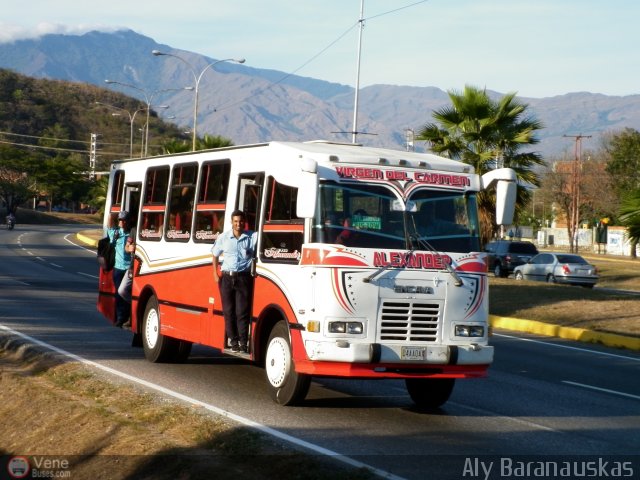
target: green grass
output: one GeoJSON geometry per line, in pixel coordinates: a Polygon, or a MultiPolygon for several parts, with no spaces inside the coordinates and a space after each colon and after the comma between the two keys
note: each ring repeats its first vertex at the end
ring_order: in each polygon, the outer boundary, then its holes
{"type": "Polygon", "coordinates": [[[492,315],[542,321],[548,323],[625,334],[640,335],[640,295],[630,295],[607,290],[608,289],[635,290],[640,291],[640,261],[621,258],[599,257],[589,256],[589,260],[598,267],[601,278],[596,288],[590,289],[579,287],[527,281],[516,281],[512,276],[506,279],[490,277],[490,311],[492,315]]]}

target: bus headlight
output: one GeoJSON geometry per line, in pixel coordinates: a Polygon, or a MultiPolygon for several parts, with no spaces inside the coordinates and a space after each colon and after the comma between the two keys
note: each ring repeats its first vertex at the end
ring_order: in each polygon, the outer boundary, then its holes
{"type": "Polygon", "coordinates": [[[330,321],[328,324],[328,333],[341,334],[361,335],[364,331],[364,326],[362,322],[352,321],[330,321]]]}
{"type": "Polygon", "coordinates": [[[484,337],[485,333],[485,327],[480,325],[468,325],[460,324],[455,326],[454,330],[455,336],[464,337],[484,337]]]}

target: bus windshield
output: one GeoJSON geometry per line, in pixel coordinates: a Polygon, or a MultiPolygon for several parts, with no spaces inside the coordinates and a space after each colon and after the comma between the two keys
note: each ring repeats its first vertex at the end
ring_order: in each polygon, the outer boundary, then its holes
{"type": "Polygon", "coordinates": [[[474,193],[465,192],[434,190],[426,188],[416,189],[406,203],[402,202],[392,190],[382,185],[344,185],[333,182],[320,183],[318,208],[315,216],[312,242],[338,244],[358,248],[413,249],[459,252],[479,251],[479,233],[476,198],[474,193]]]}

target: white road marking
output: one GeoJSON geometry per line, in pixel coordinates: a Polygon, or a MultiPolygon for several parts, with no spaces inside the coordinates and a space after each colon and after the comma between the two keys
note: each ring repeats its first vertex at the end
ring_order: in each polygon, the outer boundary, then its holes
{"type": "Polygon", "coordinates": [[[76,272],[77,274],[93,279],[99,279],[99,277],[95,275],[91,275],[83,272],[76,272]]]}
{"type": "Polygon", "coordinates": [[[618,391],[589,385],[565,380],[561,383],[563,383],[583,388],[612,394],[625,397],[630,398],[637,400],[640,400],[640,396],[618,391]]]}
{"type": "Polygon", "coordinates": [[[23,339],[86,365],[106,372],[129,381],[136,383],[181,401],[201,407],[216,414],[223,416],[238,423],[255,429],[263,433],[283,440],[292,444],[331,458],[356,468],[365,468],[377,476],[393,480],[405,480],[391,473],[374,467],[347,456],[282,432],[231,412],[180,393],[167,388],[87,359],[22,333],[4,325],[0,325],[0,329],[23,339]]]}
{"type": "Polygon", "coordinates": [[[533,339],[528,338],[524,338],[515,336],[503,334],[498,334],[494,333],[493,336],[497,336],[502,337],[509,338],[522,341],[542,344],[548,346],[589,353],[604,356],[615,358],[640,362],[640,357],[627,356],[623,355],[616,354],[595,350],[567,345],[560,344],[533,339]]]}
{"type": "Polygon", "coordinates": [[[64,237],[64,240],[73,245],[84,250],[93,254],[96,255],[96,249],[94,248],[89,248],[83,245],[76,243],[69,239],[70,236],[75,236],[76,234],[74,233],[70,233],[72,234],[68,234],[64,237]]]}

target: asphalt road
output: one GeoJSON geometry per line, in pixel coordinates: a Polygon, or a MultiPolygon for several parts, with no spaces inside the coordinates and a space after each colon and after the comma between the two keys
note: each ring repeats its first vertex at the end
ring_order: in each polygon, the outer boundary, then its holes
{"type": "MultiPolygon", "coordinates": [[[[380,474],[408,478],[485,478],[476,460],[527,459],[534,461],[562,461],[566,456],[581,455],[581,462],[615,454],[614,460],[640,453],[640,354],[560,340],[498,331],[495,335],[496,359],[487,379],[458,381],[450,401],[435,413],[416,412],[402,382],[315,379],[304,407],[279,407],[269,400],[262,369],[209,348],[195,346],[189,362],[181,365],[147,363],[141,349],[130,347],[131,333],[111,327],[96,311],[97,267],[94,251],[73,243],[74,226],[18,226],[14,231],[0,230],[0,336],[18,332],[145,382],[147,388],[164,388],[158,395],[172,395],[185,401],[205,405],[242,423],[262,428],[314,449],[319,454],[339,454],[378,469],[380,474]]],[[[635,469],[633,478],[640,478],[640,456],[630,457],[635,469]]]]}

